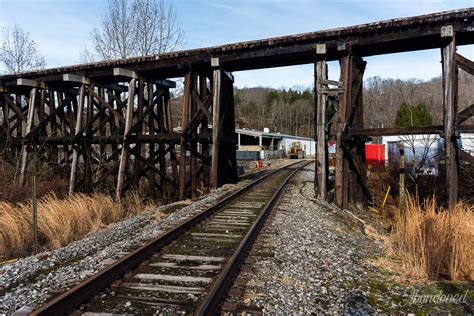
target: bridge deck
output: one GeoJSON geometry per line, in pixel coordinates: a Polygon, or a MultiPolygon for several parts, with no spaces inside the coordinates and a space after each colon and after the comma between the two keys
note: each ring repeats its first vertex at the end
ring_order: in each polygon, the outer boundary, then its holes
{"type": "Polygon", "coordinates": [[[212,57],[219,57],[222,69],[230,71],[235,71],[304,64],[314,62],[314,45],[318,43],[325,43],[327,47],[326,60],[334,60],[340,58],[340,50],[345,50],[344,43],[348,44],[354,54],[362,57],[367,56],[436,48],[442,47],[443,41],[440,35],[441,25],[452,25],[455,33],[457,45],[474,44],[474,7],[406,18],[400,18],[352,26],[287,36],[278,37],[168,53],[164,54],[54,68],[14,75],[0,76],[0,84],[7,85],[18,78],[40,79],[46,82],[62,81],[62,75],[68,73],[75,73],[98,81],[117,80],[113,76],[113,67],[120,67],[138,71],[149,78],[159,79],[164,78],[181,77],[185,74],[191,65],[195,68],[209,68],[212,57]]]}

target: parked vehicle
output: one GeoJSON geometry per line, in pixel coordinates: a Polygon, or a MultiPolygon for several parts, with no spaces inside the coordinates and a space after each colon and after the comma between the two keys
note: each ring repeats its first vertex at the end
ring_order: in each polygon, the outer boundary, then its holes
{"type": "Polygon", "coordinates": [[[296,142],[292,142],[291,146],[288,152],[288,157],[291,159],[304,159],[305,157],[305,152],[302,147],[301,143],[298,141],[296,142]]]}

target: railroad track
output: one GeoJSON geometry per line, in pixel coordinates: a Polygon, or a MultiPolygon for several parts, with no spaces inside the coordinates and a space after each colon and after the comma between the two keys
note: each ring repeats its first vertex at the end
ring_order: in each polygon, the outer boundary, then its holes
{"type": "Polygon", "coordinates": [[[290,178],[301,168],[307,165],[309,161],[295,163],[268,173],[176,227],[151,241],[34,311],[31,315],[62,315],[74,312],[130,314],[153,314],[157,312],[183,312],[187,314],[204,315],[216,313],[244,259],[266,218],[277,201],[290,178]]]}

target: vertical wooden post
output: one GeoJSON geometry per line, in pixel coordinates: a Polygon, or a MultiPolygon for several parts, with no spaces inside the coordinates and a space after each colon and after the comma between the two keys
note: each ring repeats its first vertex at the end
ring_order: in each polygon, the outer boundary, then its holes
{"type": "MultiPolygon", "coordinates": [[[[18,93],[16,93],[15,96],[15,103],[19,109],[22,109],[22,95],[21,95],[18,93]]],[[[23,123],[23,121],[19,121],[22,123],[18,124],[16,131],[16,137],[22,137],[23,123]]]]}
{"type": "Polygon", "coordinates": [[[92,145],[90,141],[93,135],[93,125],[92,119],[94,115],[94,105],[92,93],[96,87],[93,85],[89,87],[89,91],[87,107],[86,116],[86,133],[85,142],[82,144],[83,148],[84,172],[84,182],[83,180],[84,188],[84,192],[88,194],[92,192],[93,181],[92,178],[92,161],[91,157],[92,151],[92,145]]]}
{"type": "Polygon", "coordinates": [[[443,79],[443,94],[444,116],[444,136],[446,160],[446,186],[448,207],[453,207],[456,203],[458,199],[458,151],[456,143],[456,137],[455,133],[457,108],[457,67],[455,61],[455,57],[456,49],[454,33],[452,26],[444,26],[441,30],[441,36],[446,39],[446,43],[442,49],[443,79]]]}
{"type": "Polygon", "coordinates": [[[8,137],[11,137],[10,124],[9,125],[10,112],[10,108],[7,103],[7,100],[8,96],[4,94],[3,113],[4,118],[3,125],[8,137]]]}
{"type": "Polygon", "coordinates": [[[352,64],[350,55],[345,55],[340,60],[341,75],[340,79],[343,83],[343,93],[339,100],[339,105],[337,114],[336,135],[336,166],[335,189],[335,201],[337,206],[341,208],[346,208],[348,201],[348,163],[344,156],[344,147],[343,132],[347,119],[347,114],[348,104],[351,99],[351,66],[352,64]]]}
{"type": "Polygon", "coordinates": [[[326,200],[327,196],[328,161],[327,154],[327,141],[326,137],[327,115],[327,95],[321,91],[327,87],[327,85],[322,83],[321,80],[327,80],[327,68],[325,55],[326,53],[326,44],[318,44],[316,47],[315,82],[316,114],[315,112],[317,150],[316,159],[316,173],[318,189],[318,197],[321,199],[326,200]]]}
{"type": "MultiPolygon", "coordinates": [[[[53,90],[49,90],[49,112],[50,114],[54,112],[56,108],[56,101],[53,90]]],[[[55,117],[50,121],[50,126],[51,136],[57,136],[57,130],[56,117],[55,117]]],[[[53,148],[51,150],[52,159],[54,163],[58,163],[58,146],[53,144],[53,148]]]]}
{"type": "Polygon", "coordinates": [[[190,102],[191,95],[193,82],[193,72],[189,71],[185,76],[184,91],[183,96],[182,117],[181,132],[180,147],[179,170],[179,189],[179,197],[181,200],[185,198],[186,192],[186,136],[184,132],[187,126],[189,118],[188,119],[189,114],[190,102]]]}
{"type": "MultiPolygon", "coordinates": [[[[190,170],[191,192],[191,196],[194,200],[197,196],[197,157],[192,153],[197,151],[197,130],[193,128],[191,132],[192,137],[190,145],[192,149],[190,159],[190,170]]],[[[197,89],[197,74],[193,72],[193,75],[190,96],[190,117],[194,117],[197,111],[197,100],[194,100],[193,94],[197,89]]]]}
{"type": "MultiPolygon", "coordinates": [[[[144,91],[145,93],[145,84],[144,80],[140,80],[139,84],[138,99],[138,104],[136,114],[137,118],[140,118],[142,114],[145,100],[144,91]]],[[[136,157],[134,157],[133,176],[133,184],[135,189],[139,189],[139,183],[141,175],[140,160],[136,157]]],[[[137,148],[136,155],[142,155],[142,146],[138,141],[135,145],[137,148]]],[[[143,124],[139,123],[139,127],[137,131],[137,135],[142,135],[142,128],[143,124]]]]}
{"type": "Polygon", "coordinates": [[[212,113],[213,115],[212,144],[212,154],[211,177],[211,182],[213,187],[217,188],[219,184],[218,182],[219,164],[219,153],[221,129],[220,123],[221,119],[221,103],[221,84],[222,70],[218,68],[213,70],[213,109],[212,113]]]}
{"type": "MultiPolygon", "coordinates": [[[[210,185],[210,167],[207,163],[208,162],[210,158],[209,147],[209,141],[204,141],[202,148],[202,154],[206,161],[206,164],[203,161],[203,192],[208,194],[210,185]]],[[[208,93],[207,84],[207,80],[206,76],[200,75],[200,97],[202,101],[206,100],[208,93]]],[[[209,133],[209,129],[208,124],[209,124],[207,116],[204,116],[201,127],[202,128],[201,132],[206,134],[209,133]]]]}
{"type": "MultiPolygon", "coordinates": [[[[79,95],[79,102],[76,117],[76,124],[75,129],[74,136],[78,136],[81,133],[84,109],[85,95],[85,86],[84,84],[80,86],[79,95]]],[[[73,154],[71,168],[69,188],[69,195],[73,194],[75,190],[75,184],[79,152],[80,149],[78,145],[73,145],[73,154]]]]}
{"type": "MultiPolygon", "coordinates": [[[[155,128],[155,105],[153,89],[153,84],[148,82],[148,102],[149,102],[148,106],[152,108],[148,117],[148,132],[150,135],[154,134],[155,128]]],[[[155,192],[155,174],[154,170],[149,169],[147,177],[148,181],[149,190],[149,194],[150,198],[154,199],[156,195],[155,192]]],[[[148,145],[149,156],[148,158],[150,164],[155,165],[155,143],[151,141],[148,145]]]]}
{"type": "MultiPolygon", "coordinates": [[[[36,88],[32,88],[30,92],[30,94],[28,104],[28,110],[27,123],[25,133],[25,137],[26,135],[27,137],[31,130],[33,124],[34,118],[35,107],[36,99],[36,88]]],[[[27,148],[28,149],[26,144],[23,144],[22,149],[21,167],[20,168],[19,182],[22,186],[25,182],[25,175],[27,164],[28,152],[27,148]]]]}
{"type": "Polygon", "coordinates": [[[124,134],[122,148],[122,152],[120,158],[120,162],[119,166],[116,193],[116,197],[120,200],[124,182],[127,162],[128,156],[127,139],[126,135],[129,131],[132,125],[134,104],[135,87],[136,83],[136,79],[132,79],[129,84],[128,91],[128,97],[126,113],[124,134]]]}
{"type": "MultiPolygon", "coordinates": [[[[165,201],[168,197],[168,188],[166,176],[167,172],[166,161],[166,146],[164,141],[159,144],[160,166],[160,170],[162,174],[160,183],[161,185],[161,198],[165,201]]],[[[164,134],[167,130],[165,125],[168,119],[167,117],[169,104],[170,100],[169,99],[169,92],[168,88],[162,88],[165,89],[163,97],[161,97],[161,102],[159,106],[161,110],[158,115],[159,117],[159,131],[164,134]]]]}

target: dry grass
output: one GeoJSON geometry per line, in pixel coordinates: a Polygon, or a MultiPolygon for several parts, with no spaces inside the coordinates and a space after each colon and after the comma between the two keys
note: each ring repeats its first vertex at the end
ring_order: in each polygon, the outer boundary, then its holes
{"type": "MultiPolygon", "coordinates": [[[[62,199],[58,198],[54,193],[49,193],[39,199],[37,211],[38,217],[38,239],[41,249],[51,249],[63,246],[88,234],[99,230],[109,224],[120,220],[128,216],[142,212],[149,208],[153,205],[145,205],[137,193],[133,193],[123,200],[121,204],[114,200],[110,196],[96,194],[91,196],[78,194],[62,199]]],[[[7,202],[0,202],[0,256],[7,258],[30,254],[33,248],[32,227],[32,209],[31,202],[27,202],[15,204],[7,202]]]]}
{"type": "Polygon", "coordinates": [[[458,280],[472,280],[474,276],[474,259],[473,255],[474,243],[474,206],[460,203],[453,208],[448,210],[439,207],[434,198],[425,200],[423,204],[412,197],[408,197],[405,209],[396,213],[394,225],[394,233],[392,237],[392,248],[396,255],[402,258],[403,271],[409,280],[437,280],[441,279],[458,280]]]}

